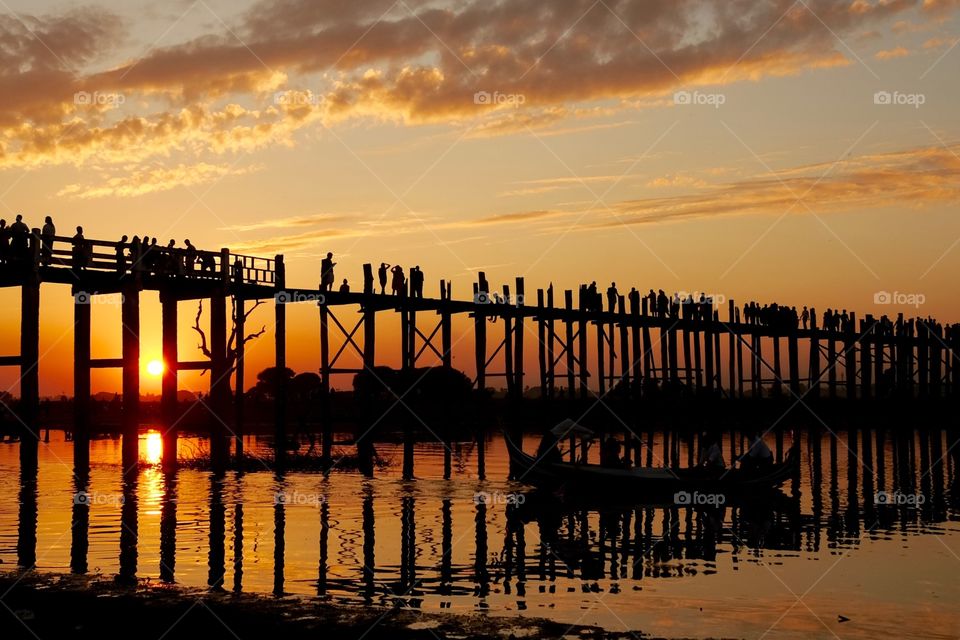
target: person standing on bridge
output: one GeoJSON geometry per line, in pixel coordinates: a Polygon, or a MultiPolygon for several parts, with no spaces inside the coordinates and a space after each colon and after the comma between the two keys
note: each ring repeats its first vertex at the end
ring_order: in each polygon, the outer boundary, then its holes
{"type": "Polygon", "coordinates": [[[611,283],[606,292],[608,304],[608,311],[613,314],[616,310],[616,307],[619,296],[615,281],[611,283]]]}
{"type": "Polygon", "coordinates": [[[807,306],[804,306],[800,318],[802,323],[802,327],[805,331],[808,327],[808,323],[810,316],[810,314],[807,306]]]}
{"type": "Polygon", "coordinates": [[[378,269],[378,277],[379,283],[381,290],[381,295],[385,295],[385,289],[387,284],[388,278],[388,271],[391,266],[390,264],[383,262],[382,261],[378,269]]]}
{"type": "Polygon", "coordinates": [[[11,242],[11,250],[12,256],[16,259],[26,259],[28,251],[28,239],[30,231],[28,227],[22,220],[23,216],[19,214],[15,217],[15,222],[10,226],[11,242]]]}
{"type": "Polygon", "coordinates": [[[321,262],[321,268],[320,291],[323,292],[331,291],[335,281],[334,272],[334,268],[336,264],[333,260],[333,252],[328,252],[326,256],[321,262]]]}
{"type": "Polygon", "coordinates": [[[197,252],[196,248],[189,239],[185,239],[184,264],[185,272],[188,277],[192,277],[194,272],[195,265],[197,257],[197,252]]]}
{"type": "Polygon", "coordinates": [[[72,256],[73,267],[75,271],[82,272],[87,265],[87,244],[83,234],[83,228],[79,225],[76,229],[76,233],[73,237],[72,256]]]}
{"type": "Polygon", "coordinates": [[[51,216],[45,216],[45,222],[41,231],[41,260],[44,265],[50,264],[52,256],[52,247],[56,233],[56,229],[51,216]]]}
{"type": "Polygon", "coordinates": [[[392,277],[391,286],[393,295],[402,295],[405,285],[405,278],[403,269],[400,265],[396,265],[391,269],[392,277]]]}
{"type": "Polygon", "coordinates": [[[411,269],[410,276],[410,289],[411,297],[423,298],[423,274],[418,264],[416,266],[411,269]]]}

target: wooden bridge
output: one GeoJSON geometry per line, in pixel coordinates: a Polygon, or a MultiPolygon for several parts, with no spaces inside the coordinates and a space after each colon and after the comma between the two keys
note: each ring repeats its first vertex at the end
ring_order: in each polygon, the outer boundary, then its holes
{"type": "MultiPolygon", "coordinates": [[[[44,239],[36,228],[4,257],[0,270],[0,286],[21,288],[21,354],[0,357],[0,366],[20,367],[21,402],[16,415],[22,424],[21,462],[36,466],[39,428],[39,325],[41,284],[49,282],[71,285],[74,301],[74,434],[76,463],[86,465],[89,453],[90,371],[101,367],[122,369],[122,423],[124,468],[136,467],[138,455],[140,348],[139,294],[143,290],[159,291],[162,309],[164,460],[175,465],[178,422],[182,415],[177,400],[178,371],[210,371],[211,457],[216,466],[229,460],[231,436],[241,456],[244,427],[244,324],[247,302],[274,299],[275,367],[286,368],[286,307],[292,304],[315,304],[319,311],[322,438],[324,456],[329,458],[331,442],[328,406],[331,376],[372,370],[376,365],[376,320],[381,311],[401,314],[401,366],[407,370],[432,357],[442,367],[452,367],[453,315],[466,314],[473,319],[476,389],[487,390],[491,379],[500,378],[509,398],[522,399],[526,388],[524,349],[528,321],[536,324],[538,395],[548,400],[602,399],[612,394],[632,402],[669,394],[692,398],[739,399],[781,395],[797,399],[825,397],[860,401],[883,396],[902,398],[960,398],[960,327],[915,320],[898,320],[895,331],[868,314],[858,322],[854,313],[842,330],[818,328],[816,310],[811,309],[809,328],[800,328],[796,322],[771,326],[745,321],[732,299],[722,310],[709,299],[697,303],[695,314],[650,309],[649,299],[635,292],[618,296],[602,310],[585,287],[564,291],[559,305],[552,286],[538,290],[533,304],[527,299],[523,277],[495,292],[480,272],[469,300],[454,300],[450,283],[440,280],[440,298],[377,294],[371,264],[365,264],[363,290],[356,293],[287,287],[283,256],[265,258],[234,254],[227,249],[214,252],[60,237],[44,239]],[[122,352],[118,358],[91,359],[91,296],[120,293],[122,297],[122,352]],[[209,299],[210,319],[206,360],[180,360],[177,351],[177,301],[209,299]],[[227,299],[232,301],[235,342],[235,393],[231,400],[227,299]],[[359,307],[360,319],[351,326],[334,313],[341,307],[359,307]],[[339,367],[341,356],[350,349],[361,357],[363,368],[339,367]],[[436,323],[422,323],[424,312],[437,317],[436,323]],[[801,366],[801,340],[808,355],[801,366]]],[[[281,380],[275,396],[275,445],[278,457],[286,450],[286,384],[281,380]]]]}

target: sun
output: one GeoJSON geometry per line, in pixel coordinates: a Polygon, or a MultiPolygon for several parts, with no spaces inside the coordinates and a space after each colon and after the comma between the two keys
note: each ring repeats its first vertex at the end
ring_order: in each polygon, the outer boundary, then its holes
{"type": "Polygon", "coordinates": [[[160,360],[155,359],[148,362],[146,369],[148,374],[156,377],[162,375],[164,371],[164,363],[160,360]]]}

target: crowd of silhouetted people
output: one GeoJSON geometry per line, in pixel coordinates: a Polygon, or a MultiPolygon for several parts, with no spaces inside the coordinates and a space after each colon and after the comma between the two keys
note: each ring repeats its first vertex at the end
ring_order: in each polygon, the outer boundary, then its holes
{"type": "MultiPolygon", "coordinates": [[[[95,258],[102,260],[107,267],[111,262],[119,274],[134,270],[157,274],[189,276],[213,276],[218,272],[217,253],[198,250],[188,238],[180,248],[172,238],[166,245],[159,245],[156,237],[122,236],[119,242],[113,244],[113,254],[94,254],[94,244],[85,238],[83,228],[79,225],[71,238],[58,237],[56,227],[51,216],[47,216],[39,234],[39,263],[45,267],[55,263],[70,267],[76,271],[82,271],[91,266],[95,258]],[[57,251],[57,242],[68,246],[69,250],[57,251]]],[[[5,220],[0,219],[0,263],[7,264],[30,262],[36,258],[31,243],[31,231],[21,215],[17,215],[14,223],[8,226],[5,220]]],[[[234,264],[234,272],[243,265],[234,264]]]]}

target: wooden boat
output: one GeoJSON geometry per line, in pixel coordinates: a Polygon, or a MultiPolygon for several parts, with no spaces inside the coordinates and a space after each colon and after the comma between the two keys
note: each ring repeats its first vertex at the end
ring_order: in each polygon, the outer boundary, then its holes
{"type": "Polygon", "coordinates": [[[796,441],[787,453],[783,463],[776,463],[757,470],[730,469],[714,471],[696,468],[641,467],[627,468],[613,468],[592,464],[551,461],[527,454],[507,434],[505,438],[510,459],[511,476],[514,480],[540,488],[561,491],[572,494],[591,494],[597,496],[619,496],[625,499],[648,499],[656,497],[670,497],[674,504],[683,504],[686,499],[691,506],[708,506],[745,493],[756,493],[776,488],[799,473],[799,459],[796,441]],[[670,494],[687,493],[678,497],[679,503],[670,494]]]}

